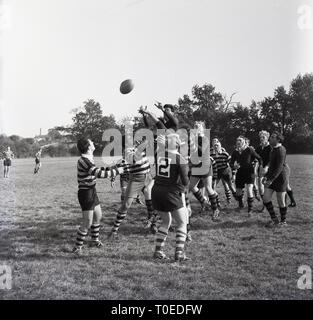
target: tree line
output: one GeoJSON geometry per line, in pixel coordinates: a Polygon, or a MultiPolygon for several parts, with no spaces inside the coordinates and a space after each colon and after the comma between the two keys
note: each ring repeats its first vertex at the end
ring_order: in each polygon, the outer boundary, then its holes
{"type": "MultiPolygon", "coordinates": [[[[262,130],[272,131],[277,130],[285,136],[285,145],[289,153],[304,153],[313,154],[313,73],[300,75],[291,81],[289,88],[280,86],[275,89],[272,96],[266,97],[260,101],[252,101],[250,105],[245,106],[238,102],[232,101],[236,94],[232,94],[229,98],[216,90],[212,84],[196,85],[192,87],[191,94],[182,95],[178,100],[176,113],[181,123],[188,124],[193,128],[195,121],[205,121],[206,127],[211,129],[211,137],[217,136],[230,153],[234,147],[236,137],[242,135],[247,136],[255,147],[258,143],[258,132],[262,130]]],[[[100,154],[104,146],[102,139],[102,134],[105,129],[114,128],[124,130],[123,121],[118,124],[113,114],[103,115],[101,105],[92,99],[83,102],[82,107],[73,110],[72,123],[67,126],[57,126],[49,130],[46,136],[35,138],[22,138],[16,135],[8,136],[0,135],[0,152],[9,145],[17,157],[33,157],[41,145],[47,145],[42,156],[66,156],[77,155],[77,150],[75,144],[78,138],[82,136],[87,136],[95,142],[96,154],[100,154]]],[[[134,130],[145,127],[143,121],[139,114],[134,119],[134,130]]]]}

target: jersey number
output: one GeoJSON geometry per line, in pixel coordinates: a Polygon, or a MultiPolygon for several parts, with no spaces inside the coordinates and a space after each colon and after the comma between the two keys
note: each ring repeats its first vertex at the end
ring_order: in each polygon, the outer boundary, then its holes
{"type": "Polygon", "coordinates": [[[170,178],[170,159],[166,158],[159,158],[158,163],[158,170],[157,174],[160,176],[170,178]]]}

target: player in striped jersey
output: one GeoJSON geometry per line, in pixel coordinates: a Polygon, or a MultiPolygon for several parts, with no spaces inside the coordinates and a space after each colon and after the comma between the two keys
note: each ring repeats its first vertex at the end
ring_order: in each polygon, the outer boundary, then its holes
{"type": "MultiPolygon", "coordinates": [[[[123,202],[124,201],[127,188],[129,181],[129,165],[126,161],[124,156],[122,159],[117,162],[123,169],[124,170],[122,174],[120,174],[120,180],[121,198],[121,202],[123,202]]],[[[143,204],[140,198],[140,194],[138,194],[135,200],[136,200],[136,203],[139,204],[143,205],[143,204]]],[[[112,178],[111,181],[111,186],[113,187],[115,184],[115,178],[112,178]]]]}
{"type": "Polygon", "coordinates": [[[232,171],[229,164],[231,157],[221,145],[221,144],[218,140],[213,146],[214,151],[211,156],[215,160],[217,168],[217,179],[214,179],[213,182],[214,190],[221,179],[224,187],[227,203],[230,203],[231,199],[231,192],[236,199],[236,191],[232,184],[232,171]]]}
{"type": "Polygon", "coordinates": [[[125,218],[130,207],[131,207],[133,200],[138,194],[139,192],[143,191],[145,197],[148,214],[148,218],[151,222],[150,228],[151,232],[155,233],[157,229],[156,226],[156,216],[152,205],[151,194],[151,190],[153,185],[153,181],[150,170],[150,164],[145,152],[146,146],[147,148],[148,141],[143,141],[139,146],[132,148],[127,148],[125,154],[126,160],[129,165],[128,167],[129,177],[129,182],[126,191],[125,198],[121,206],[118,211],[114,224],[110,233],[107,239],[115,240],[118,236],[118,231],[120,226],[122,222],[125,218]]]}
{"type": "Polygon", "coordinates": [[[213,176],[214,174],[212,157],[211,159],[210,154],[210,144],[208,138],[204,135],[202,126],[199,126],[196,136],[191,136],[190,143],[190,158],[191,168],[190,189],[201,204],[204,206],[207,204],[197,185],[202,180],[205,189],[209,196],[209,200],[213,211],[212,220],[215,221],[219,221],[218,198],[217,194],[212,187],[213,176]],[[195,143],[196,139],[198,139],[197,146],[195,143]]]}
{"type": "Polygon", "coordinates": [[[81,155],[77,163],[78,194],[78,198],[82,211],[82,223],[78,229],[75,247],[73,248],[73,252],[79,255],[81,254],[83,245],[89,229],[91,232],[92,246],[101,247],[103,243],[99,240],[100,220],[101,222],[102,213],[96,189],[96,178],[111,178],[122,172],[122,169],[117,167],[118,166],[104,168],[104,167],[99,168],[95,166],[93,155],[95,148],[93,143],[90,139],[82,138],[77,141],[77,147],[81,155]]]}
{"type": "Polygon", "coordinates": [[[185,189],[189,183],[188,174],[188,163],[178,151],[180,143],[178,134],[174,133],[166,134],[167,142],[168,142],[163,154],[158,153],[157,158],[155,183],[152,190],[152,198],[154,207],[160,214],[162,221],[156,236],[156,242],[154,256],[155,259],[164,260],[168,259],[163,250],[173,217],[176,222],[176,236],[175,257],[175,261],[180,261],[191,260],[184,254],[184,248],[187,234],[188,212],[185,201],[185,189]]]}

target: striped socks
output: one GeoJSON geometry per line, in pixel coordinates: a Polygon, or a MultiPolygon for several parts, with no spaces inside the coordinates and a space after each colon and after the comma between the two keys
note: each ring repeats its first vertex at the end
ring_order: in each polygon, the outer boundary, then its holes
{"type": "Polygon", "coordinates": [[[225,194],[227,202],[230,203],[231,201],[231,193],[230,189],[225,189],[225,194]]]}
{"type": "Polygon", "coordinates": [[[168,230],[162,227],[160,227],[156,235],[156,242],[155,251],[162,251],[168,234],[168,230]]]}
{"type": "Polygon", "coordinates": [[[175,254],[179,252],[183,252],[186,240],[187,234],[181,230],[178,229],[176,232],[176,243],[175,254]]]}
{"type": "Polygon", "coordinates": [[[193,194],[198,201],[199,201],[202,206],[204,205],[205,201],[205,199],[202,194],[200,190],[193,192],[193,194]]]}
{"type": "Polygon", "coordinates": [[[91,229],[91,238],[93,242],[98,242],[99,240],[99,234],[100,228],[100,224],[96,225],[92,225],[90,229],[91,229]]]}
{"type": "Polygon", "coordinates": [[[77,232],[76,243],[76,248],[82,248],[82,247],[84,243],[84,241],[88,233],[86,232],[87,233],[82,232],[79,228],[77,232]]]}
{"type": "Polygon", "coordinates": [[[127,212],[123,213],[122,213],[118,211],[115,222],[114,223],[113,227],[111,231],[113,233],[117,233],[118,230],[122,221],[123,221],[127,214],[127,212]]]}
{"type": "Polygon", "coordinates": [[[213,211],[217,210],[218,206],[217,202],[218,198],[218,195],[216,194],[212,194],[214,195],[209,195],[209,199],[211,206],[211,207],[213,211]]]}

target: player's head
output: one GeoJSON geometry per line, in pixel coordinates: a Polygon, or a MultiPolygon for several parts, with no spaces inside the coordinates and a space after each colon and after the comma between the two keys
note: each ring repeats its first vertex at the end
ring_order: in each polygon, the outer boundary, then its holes
{"type": "Polygon", "coordinates": [[[240,149],[242,149],[245,145],[246,138],[243,136],[239,136],[236,141],[236,147],[240,149]]]}
{"type": "Polygon", "coordinates": [[[219,151],[221,148],[221,143],[217,140],[213,145],[213,147],[215,151],[219,151]]]}
{"type": "Polygon", "coordinates": [[[268,142],[270,134],[268,134],[270,133],[264,130],[263,130],[259,132],[259,137],[261,145],[262,144],[266,144],[268,142]]]}
{"type": "Polygon", "coordinates": [[[273,146],[275,146],[280,143],[283,143],[284,141],[284,137],[280,132],[276,131],[273,131],[271,135],[269,141],[270,139],[270,144],[273,146]]]}
{"type": "Polygon", "coordinates": [[[172,115],[174,113],[174,109],[175,109],[173,105],[169,104],[165,104],[163,107],[165,111],[170,112],[172,115]]]}
{"type": "Polygon", "coordinates": [[[219,141],[218,137],[215,136],[214,138],[213,136],[212,143],[213,148],[215,144],[218,143],[219,143],[219,141]]]}
{"type": "Polygon", "coordinates": [[[249,139],[245,137],[245,145],[248,146],[250,145],[250,139],[249,139]]]}
{"type": "Polygon", "coordinates": [[[77,147],[81,155],[82,154],[93,154],[93,153],[95,149],[94,143],[89,139],[82,137],[84,138],[80,138],[77,143],[77,147]]]}
{"type": "Polygon", "coordinates": [[[205,122],[203,121],[195,121],[195,126],[196,132],[198,135],[202,135],[203,137],[204,133],[205,127],[205,122]]]}

